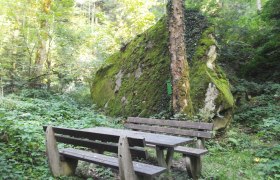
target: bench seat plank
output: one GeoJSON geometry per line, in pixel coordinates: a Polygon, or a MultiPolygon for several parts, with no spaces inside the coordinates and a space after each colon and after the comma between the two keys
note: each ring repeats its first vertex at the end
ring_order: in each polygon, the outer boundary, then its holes
{"type": "MultiPolygon", "coordinates": [[[[77,159],[100,165],[103,165],[111,168],[118,169],[119,167],[118,158],[108,156],[96,153],[71,148],[67,148],[60,151],[60,154],[66,157],[77,159]]],[[[160,174],[165,171],[166,171],[166,168],[142,163],[136,162],[133,161],[133,166],[136,174],[147,176],[145,175],[152,176],[152,177],[160,174]]]]}
{"type": "Polygon", "coordinates": [[[177,152],[188,155],[199,156],[206,154],[209,151],[205,149],[201,149],[186,147],[182,146],[178,146],[174,148],[174,151],[177,152]]]}
{"type": "MultiPolygon", "coordinates": [[[[181,154],[196,156],[200,156],[205,154],[209,151],[205,149],[202,149],[194,148],[182,146],[178,146],[174,148],[174,152],[183,153],[181,154]]],[[[156,146],[151,144],[146,144],[146,146],[152,148],[156,148],[156,146]]]]}

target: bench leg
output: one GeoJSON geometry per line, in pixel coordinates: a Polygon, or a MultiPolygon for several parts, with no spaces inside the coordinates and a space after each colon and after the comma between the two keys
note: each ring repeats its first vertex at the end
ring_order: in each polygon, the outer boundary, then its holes
{"type": "Polygon", "coordinates": [[[201,149],[205,149],[205,139],[203,138],[199,138],[198,140],[197,138],[196,144],[196,148],[201,149]]]}
{"type": "Polygon", "coordinates": [[[138,180],[151,180],[154,179],[150,176],[138,176],[138,180]]]}
{"type": "Polygon", "coordinates": [[[120,179],[123,180],[138,180],[138,178],[135,173],[134,170],[131,155],[128,142],[127,137],[122,137],[122,135],[119,139],[118,148],[118,153],[119,169],[120,179]]]}
{"type": "Polygon", "coordinates": [[[174,148],[168,148],[167,151],[166,158],[164,158],[164,148],[159,146],[156,146],[156,152],[158,164],[163,167],[167,167],[165,168],[170,169],[171,165],[172,165],[172,161],[174,152],[174,148]]]}
{"type": "Polygon", "coordinates": [[[199,156],[200,157],[194,156],[188,156],[190,157],[185,157],[186,162],[186,166],[187,170],[189,176],[193,178],[194,180],[198,179],[201,174],[202,165],[201,161],[201,157],[199,156]]]}
{"type": "Polygon", "coordinates": [[[63,176],[73,175],[74,174],[78,164],[78,160],[77,159],[73,159],[64,157],[61,157],[60,166],[60,175],[63,176]]]}
{"type": "Polygon", "coordinates": [[[66,158],[64,159],[60,157],[56,142],[55,136],[54,135],[53,128],[50,126],[48,126],[46,132],[46,152],[48,159],[49,166],[53,175],[53,176],[58,177],[56,176],[70,175],[75,173],[75,170],[77,166],[77,160],[73,159],[66,158]]]}

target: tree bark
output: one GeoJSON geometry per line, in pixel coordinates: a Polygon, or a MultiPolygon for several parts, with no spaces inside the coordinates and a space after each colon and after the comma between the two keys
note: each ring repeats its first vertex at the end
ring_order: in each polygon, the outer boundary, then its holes
{"type": "Polygon", "coordinates": [[[260,11],[262,10],[262,5],[261,0],[257,0],[257,10],[260,11]]]}
{"type": "Polygon", "coordinates": [[[189,69],[186,53],[186,49],[184,36],[185,32],[184,15],[185,11],[184,2],[183,0],[170,0],[168,4],[168,19],[169,41],[169,49],[171,57],[171,63],[172,87],[173,92],[172,95],[172,104],[174,113],[186,113],[190,115],[192,114],[192,105],[190,97],[189,69]]]}
{"type": "MultiPolygon", "coordinates": [[[[39,41],[39,47],[37,50],[35,61],[35,64],[33,74],[34,77],[38,77],[42,74],[43,70],[44,64],[47,60],[48,56],[47,45],[49,37],[48,27],[48,23],[47,19],[43,18],[40,23],[40,32],[41,30],[39,41]]],[[[42,13],[46,15],[50,14],[49,13],[52,1],[53,0],[43,0],[42,5],[42,13]]],[[[39,79],[35,79],[37,80],[36,82],[32,82],[32,85],[30,86],[34,87],[37,86],[41,84],[41,80],[39,79]]]]}

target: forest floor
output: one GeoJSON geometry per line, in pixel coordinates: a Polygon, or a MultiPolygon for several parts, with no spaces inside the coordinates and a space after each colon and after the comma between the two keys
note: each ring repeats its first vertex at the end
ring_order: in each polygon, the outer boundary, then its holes
{"type": "MultiPolygon", "coordinates": [[[[45,92],[28,90],[22,92],[18,95],[13,94],[0,98],[0,169],[0,180],[13,179],[53,179],[50,173],[47,163],[45,153],[44,135],[42,126],[48,124],[72,128],[83,128],[97,126],[105,126],[117,128],[122,127],[121,123],[122,119],[113,119],[96,112],[93,107],[80,103],[75,100],[75,95],[55,95],[45,92]]],[[[209,153],[203,157],[203,169],[201,179],[276,179],[280,176],[278,168],[279,166],[279,141],[262,139],[252,128],[234,122],[232,126],[224,135],[209,141],[206,144],[209,153]]],[[[61,179],[117,179],[117,172],[110,169],[101,167],[86,163],[80,163],[75,175],[77,176],[60,178],[61,179]]],[[[184,168],[183,159],[180,154],[175,154],[174,165],[171,172],[160,177],[160,179],[189,179],[184,168]]],[[[151,162],[156,164],[154,151],[150,150],[152,156],[151,162]]]]}

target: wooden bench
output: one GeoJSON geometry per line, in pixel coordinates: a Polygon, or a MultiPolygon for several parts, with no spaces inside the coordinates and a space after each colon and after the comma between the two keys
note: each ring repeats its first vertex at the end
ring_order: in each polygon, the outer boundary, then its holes
{"type": "Polygon", "coordinates": [[[92,163],[119,170],[119,172],[121,179],[129,180],[144,179],[151,179],[167,170],[165,168],[143,163],[133,161],[136,159],[147,159],[147,152],[144,150],[145,142],[144,138],[134,138],[122,136],[109,135],[74,129],[62,128],[58,127],[44,126],[44,130],[46,131],[46,150],[49,164],[51,171],[54,176],[74,175],[78,160],[86,161],[92,163]],[[73,145],[76,148],[71,148],[57,149],[57,142],[73,145]],[[110,152],[109,154],[117,153],[117,157],[102,154],[105,152],[110,152]],[[92,152],[86,148],[88,148],[95,151],[92,152]],[[82,147],[82,149],[76,147],[82,147]]]}
{"type": "MultiPolygon", "coordinates": [[[[195,137],[197,138],[196,143],[196,148],[187,147],[183,146],[178,146],[174,148],[174,152],[182,153],[185,158],[186,156],[186,166],[188,174],[194,179],[196,179],[200,176],[202,167],[201,160],[201,156],[208,152],[204,146],[205,139],[212,138],[213,123],[195,122],[186,121],[170,120],[156,119],[146,118],[132,117],[128,117],[128,118],[125,124],[126,128],[134,130],[141,131],[156,133],[161,133],[179,136],[195,137]]],[[[152,145],[146,144],[150,147],[155,147],[152,145]]]]}

